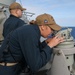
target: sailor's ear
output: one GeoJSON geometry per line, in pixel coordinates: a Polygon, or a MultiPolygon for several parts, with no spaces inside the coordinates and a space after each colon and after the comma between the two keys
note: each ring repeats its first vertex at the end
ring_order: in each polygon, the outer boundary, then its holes
{"type": "Polygon", "coordinates": [[[46,28],[46,26],[44,25],[39,26],[41,27],[41,30],[45,30],[46,28]]]}

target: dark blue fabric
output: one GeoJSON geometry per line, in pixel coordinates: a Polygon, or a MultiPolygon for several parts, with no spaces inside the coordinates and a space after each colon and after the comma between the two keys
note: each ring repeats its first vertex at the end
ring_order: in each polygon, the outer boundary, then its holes
{"type": "Polygon", "coordinates": [[[8,16],[10,17],[5,21],[3,28],[3,33],[4,39],[7,35],[8,34],[13,30],[19,27],[24,25],[26,23],[24,21],[13,15],[8,16]]]}
{"type": "MultiPolygon", "coordinates": [[[[19,27],[18,29],[14,30],[10,36],[9,45],[10,47],[9,48],[13,55],[17,61],[17,62],[21,61],[19,62],[24,62],[23,66],[24,65],[28,65],[33,73],[37,71],[49,61],[52,53],[52,49],[45,43],[46,42],[40,43],[40,38],[41,36],[39,28],[37,25],[27,25],[25,26],[19,27]]],[[[5,58],[6,60],[6,62],[14,62],[13,58],[11,57],[10,53],[7,54],[3,56],[7,57],[5,58]]],[[[2,46],[3,48],[3,45],[2,46]]]]}
{"type": "Polygon", "coordinates": [[[4,66],[0,65],[0,75],[19,75],[21,72],[21,66],[20,68],[19,64],[17,64],[13,66],[4,66]]]}

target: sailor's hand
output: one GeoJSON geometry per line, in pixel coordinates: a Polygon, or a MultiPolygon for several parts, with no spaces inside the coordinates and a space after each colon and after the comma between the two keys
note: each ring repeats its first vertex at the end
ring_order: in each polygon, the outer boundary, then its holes
{"type": "Polygon", "coordinates": [[[62,42],[64,42],[64,37],[59,37],[59,35],[58,35],[54,37],[53,37],[48,44],[48,47],[49,45],[51,49],[52,48],[62,42]]]}
{"type": "Polygon", "coordinates": [[[47,43],[49,43],[52,39],[53,38],[49,38],[44,41],[47,43]]]}

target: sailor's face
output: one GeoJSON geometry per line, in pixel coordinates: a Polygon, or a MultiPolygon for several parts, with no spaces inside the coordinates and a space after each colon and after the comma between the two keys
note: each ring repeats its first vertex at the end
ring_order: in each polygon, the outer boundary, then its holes
{"type": "Polygon", "coordinates": [[[46,38],[51,34],[53,33],[53,30],[48,26],[44,26],[44,28],[42,36],[45,38],[46,38]]]}
{"type": "Polygon", "coordinates": [[[18,9],[17,12],[19,18],[23,17],[22,16],[22,10],[18,9]]]}

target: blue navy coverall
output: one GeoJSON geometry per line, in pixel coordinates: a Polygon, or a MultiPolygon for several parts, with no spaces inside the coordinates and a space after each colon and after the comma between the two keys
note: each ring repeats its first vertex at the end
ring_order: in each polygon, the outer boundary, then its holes
{"type": "Polygon", "coordinates": [[[21,70],[22,65],[23,66],[26,67],[28,65],[33,73],[37,72],[37,71],[49,61],[52,53],[52,48],[49,47],[45,42],[45,41],[41,43],[40,40],[41,35],[40,32],[39,27],[36,25],[28,25],[20,27],[12,32],[12,34],[8,35],[5,39],[1,47],[1,51],[3,49],[6,44],[6,42],[8,39],[9,36],[9,45],[8,43],[9,47],[9,51],[10,50],[12,54],[11,56],[10,52],[6,53],[3,58],[4,60],[4,62],[11,63],[16,62],[17,64],[13,66],[4,66],[0,65],[0,75],[18,75],[21,70]],[[12,55],[14,56],[15,60],[13,59],[12,55]]]}
{"type": "Polygon", "coordinates": [[[8,34],[13,30],[19,27],[24,25],[26,23],[24,21],[13,15],[8,16],[10,17],[5,21],[3,28],[3,33],[4,39],[7,35],[8,34]]]}

